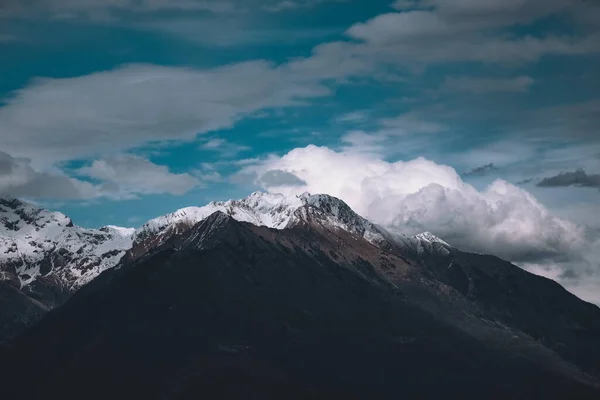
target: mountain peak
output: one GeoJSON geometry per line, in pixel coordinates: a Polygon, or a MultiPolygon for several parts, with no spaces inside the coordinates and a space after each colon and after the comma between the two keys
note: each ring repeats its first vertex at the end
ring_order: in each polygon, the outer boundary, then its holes
{"type": "Polygon", "coordinates": [[[88,282],[103,271],[115,265],[130,246],[132,230],[111,226],[98,229],[87,229],[75,226],[70,218],[59,212],[48,211],[25,201],[4,197],[0,199],[0,280],[6,280],[7,275],[19,287],[24,287],[35,283],[38,277],[52,277],[60,280],[65,288],[77,288],[88,282]]]}
{"type": "Polygon", "coordinates": [[[346,203],[339,199],[329,195],[323,194],[312,195],[307,192],[300,195],[287,196],[279,193],[259,192],[254,192],[247,197],[239,200],[214,201],[202,207],[186,207],[175,212],[149,221],[136,231],[133,236],[135,244],[140,244],[149,237],[162,236],[159,241],[152,239],[152,246],[165,241],[176,231],[188,229],[217,211],[221,212],[240,222],[247,222],[259,226],[264,226],[275,229],[282,229],[289,228],[301,222],[316,223],[328,229],[342,229],[354,234],[361,236],[372,242],[378,241],[383,239],[380,229],[354,212],[346,203]],[[181,227],[178,230],[172,227],[181,227]]]}
{"type": "Polygon", "coordinates": [[[424,232],[413,236],[413,237],[421,241],[425,241],[431,243],[437,243],[441,244],[445,246],[451,247],[449,244],[440,238],[428,231],[424,232]]]}

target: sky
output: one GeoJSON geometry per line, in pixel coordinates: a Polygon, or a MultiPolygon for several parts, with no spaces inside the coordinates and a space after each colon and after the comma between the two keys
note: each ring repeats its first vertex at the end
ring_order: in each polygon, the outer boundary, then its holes
{"type": "Polygon", "coordinates": [[[139,226],[149,219],[186,206],[243,197],[256,190],[298,194],[305,191],[336,195],[368,219],[396,231],[411,234],[427,230],[465,250],[496,254],[530,271],[553,278],[583,298],[600,304],[600,3],[588,0],[401,0],[395,1],[307,0],[0,0],[0,195],[18,197],[70,215],[76,224],[90,228],[104,225],[139,226]]]}

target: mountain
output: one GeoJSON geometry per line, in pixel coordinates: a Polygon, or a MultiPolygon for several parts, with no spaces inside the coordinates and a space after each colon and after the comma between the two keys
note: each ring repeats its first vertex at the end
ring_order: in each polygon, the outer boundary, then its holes
{"type": "MultiPolygon", "coordinates": [[[[324,195],[285,196],[278,194],[256,192],[244,199],[221,202],[212,202],[203,207],[189,207],[149,221],[137,230],[108,226],[98,229],[85,229],[74,225],[68,217],[58,212],[51,212],[16,199],[0,198],[0,301],[0,342],[14,336],[28,326],[34,323],[48,311],[62,304],[76,291],[104,271],[117,265],[127,251],[128,260],[144,255],[174,235],[181,234],[216,211],[221,211],[237,220],[282,230],[307,221],[317,221],[321,224],[359,234],[374,243],[389,241],[391,234],[354,213],[345,203],[338,199],[324,195]]],[[[398,236],[399,240],[405,240],[408,247],[428,246],[428,242],[419,237],[411,238],[398,236]]]]}
{"type": "Polygon", "coordinates": [[[351,232],[360,232],[364,236],[374,240],[383,239],[381,229],[356,214],[342,201],[333,197],[325,195],[312,195],[305,193],[299,196],[285,196],[281,194],[255,192],[243,200],[231,200],[224,202],[212,202],[203,207],[189,207],[181,209],[173,213],[150,220],[134,233],[133,247],[143,253],[152,247],[156,247],[173,235],[189,229],[195,224],[217,211],[223,212],[236,220],[277,229],[289,228],[299,223],[314,220],[326,225],[335,226],[351,232]]]}
{"type": "Polygon", "coordinates": [[[529,273],[496,257],[462,252],[430,234],[409,237],[387,232],[357,215],[340,200],[327,196],[303,196],[281,203],[259,201],[261,207],[247,206],[251,201],[212,203],[210,214],[185,212],[152,221],[134,234],[134,244],[117,267],[108,270],[74,294],[70,300],[0,351],[0,374],[8,383],[4,392],[19,398],[201,398],[440,398],[598,398],[600,390],[600,309],[575,297],[553,281],[529,273]]]}
{"type": "Polygon", "coordinates": [[[134,230],[110,226],[97,229],[85,229],[74,225],[70,219],[61,213],[48,211],[16,199],[0,198],[0,301],[0,341],[17,333],[24,327],[34,322],[48,310],[62,304],[70,295],[104,271],[116,265],[120,259],[131,246],[134,230]]]}

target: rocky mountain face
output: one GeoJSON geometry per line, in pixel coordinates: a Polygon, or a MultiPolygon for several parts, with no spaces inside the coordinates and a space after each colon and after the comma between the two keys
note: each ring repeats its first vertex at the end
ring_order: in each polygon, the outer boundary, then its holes
{"type": "Polygon", "coordinates": [[[529,273],[495,257],[461,252],[430,233],[409,237],[391,233],[361,218],[339,199],[321,195],[286,198],[282,196],[253,194],[247,199],[185,209],[149,222],[133,234],[131,247],[116,266],[104,272],[32,328],[0,350],[0,376],[7,378],[6,393],[23,398],[138,398],[155,399],[220,398],[479,398],[599,398],[600,388],[600,309],[575,297],[553,281],[529,273]]]}
{"type": "Polygon", "coordinates": [[[48,211],[15,199],[0,198],[0,341],[15,334],[41,317],[47,311],[65,302],[74,292],[104,271],[116,265],[120,259],[131,246],[133,230],[109,226],[98,229],[85,229],[74,225],[70,219],[61,213],[48,211]]]}

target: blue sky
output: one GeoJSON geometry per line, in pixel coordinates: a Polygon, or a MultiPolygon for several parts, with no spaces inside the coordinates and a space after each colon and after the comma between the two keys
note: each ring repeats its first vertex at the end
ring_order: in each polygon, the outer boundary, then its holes
{"type": "MultiPolygon", "coordinates": [[[[93,227],[108,224],[138,226],[150,218],[187,206],[245,196],[254,190],[324,191],[342,198],[365,216],[402,230],[427,229],[469,244],[467,230],[476,229],[464,221],[494,221],[477,227],[496,244],[500,235],[530,240],[539,248],[539,236],[549,237],[541,245],[562,253],[579,240],[591,246],[599,229],[600,149],[600,6],[591,0],[429,0],[415,1],[287,0],[261,1],[159,0],[7,1],[0,10],[0,194],[24,198],[64,212],[80,225],[93,227]],[[435,184],[446,190],[444,204],[423,195],[435,184]],[[451,222],[423,204],[432,204],[457,214],[451,222]],[[527,221],[512,233],[512,221],[527,221]],[[363,176],[356,166],[370,170],[363,176]],[[508,190],[496,183],[508,182],[508,190]],[[498,219],[505,208],[507,217],[498,219]]],[[[530,250],[512,253],[500,246],[496,252],[518,261],[530,250]]],[[[587,259],[586,271],[598,267],[596,259],[587,259]]],[[[485,242],[473,249],[496,250],[485,242]]]]}

